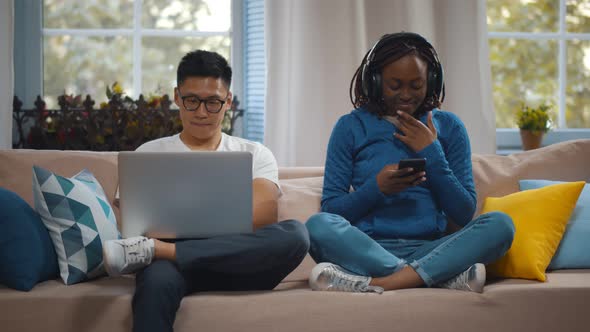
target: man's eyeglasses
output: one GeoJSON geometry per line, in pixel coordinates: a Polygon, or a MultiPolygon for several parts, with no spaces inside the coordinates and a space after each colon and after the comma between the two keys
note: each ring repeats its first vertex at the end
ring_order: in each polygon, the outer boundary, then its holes
{"type": "Polygon", "coordinates": [[[225,100],[215,99],[201,99],[197,96],[192,95],[188,96],[182,96],[179,89],[177,87],[178,95],[182,101],[183,105],[187,111],[196,111],[200,106],[203,101],[206,111],[210,113],[219,113],[223,106],[226,102],[228,96],[226,96],[225,100]]]}

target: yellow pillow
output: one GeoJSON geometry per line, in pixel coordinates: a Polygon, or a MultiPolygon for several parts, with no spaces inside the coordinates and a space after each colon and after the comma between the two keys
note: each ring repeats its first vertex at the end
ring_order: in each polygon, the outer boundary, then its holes
{"type": "Polygon", "coordinates": [[[485,200],[482,212],[501,211],[512,217],[515,228],[515,236],[511,247],[504,257],[487,266],[488,273],[499,277],[546,280],[545,271],[551,260],[561,240],[571,214],[576,204],[578,198],[586,182],[580,181],[547,186],[539,189],[522,191],[499,198],[490,197],[485,200]]]}

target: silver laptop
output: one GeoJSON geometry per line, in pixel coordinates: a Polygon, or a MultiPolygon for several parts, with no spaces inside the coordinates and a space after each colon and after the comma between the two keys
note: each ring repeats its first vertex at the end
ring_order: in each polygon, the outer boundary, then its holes
{"type": "Polygon", "coordinates": [[[252,232],[252,155],[248,152],[119,152],[118,159],[120,208],[122,220],[122,237],[145,235],[156,238],[206,238],[221,235],[252,232]]]}

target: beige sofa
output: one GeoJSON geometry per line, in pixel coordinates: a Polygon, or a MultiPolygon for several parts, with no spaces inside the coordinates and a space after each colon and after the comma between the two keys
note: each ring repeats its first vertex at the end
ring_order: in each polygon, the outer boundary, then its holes
{"type": "MultiPolygon", "coordinates": [[[[439,289],[412,289],[386,292],[382,295],[314,292],[307,287],[307,276],[314,263],[309,257],[272,292],[215,292],[190,295],[182,301],[174,328],[178,331],[509,331],[590,331],[590,270],[566,270],[549,272],[546,283],[512,279],[489,281],[482,294],[439,289]]],[[[29,292],[15,291],[0,285],[0,331],[128,331],[131,327],[131,300],[134,288],[133,277],[105,278],[66,287],[60,280],[43,282],[29,292]]],[[[554,145],[537,150],[509,156],[473,155],[473,161],[479,207],[486,196],[500,196],[518,191],[518,179],[535,178],[590,181],[590,140],[578,140],[554,145]]],[[[0,152],[0,185],[16,192],[32,205],[31,168],[35,163],[68,177],[86,167],[95,174],[110,197],[114,197],[117,181],[117,153],[12,150],[0,152]]],[[[279,173],[284,194],[280,201],[280,215],[282,219],[295,218],[303,221],[319,210],[323,169],[319,168],[282,168],[279,173]]]]}

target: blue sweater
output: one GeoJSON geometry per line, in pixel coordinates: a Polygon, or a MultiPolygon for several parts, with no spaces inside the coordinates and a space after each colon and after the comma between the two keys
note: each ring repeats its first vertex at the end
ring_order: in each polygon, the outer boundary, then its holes
{"type": "MultiPolygon", "coordinates": [[[[391,122],[379,118],[363,108],[359,108],[341,117],[334,127],[328,146],[322,201],[322,211],[340,215],[364,232],[375,239],[388,238],[430,238],[439,236],[445,231],[448,219],[463,227],[472,219],[476,206],[476,195],[472,172],[470,143],[465,127],[457,116],[449,112],[433,110],[433,121],[438,133],[437,140],[417,153],[392,135],[397,129],[391,122]],[[394,164],[405,158],[426,158],[426,182],[396,194],[384,195],[378,188],[376,177],[385,165],[394,164]]],[[[419,119],[425,124],[426,115],[419,119]]]]}

